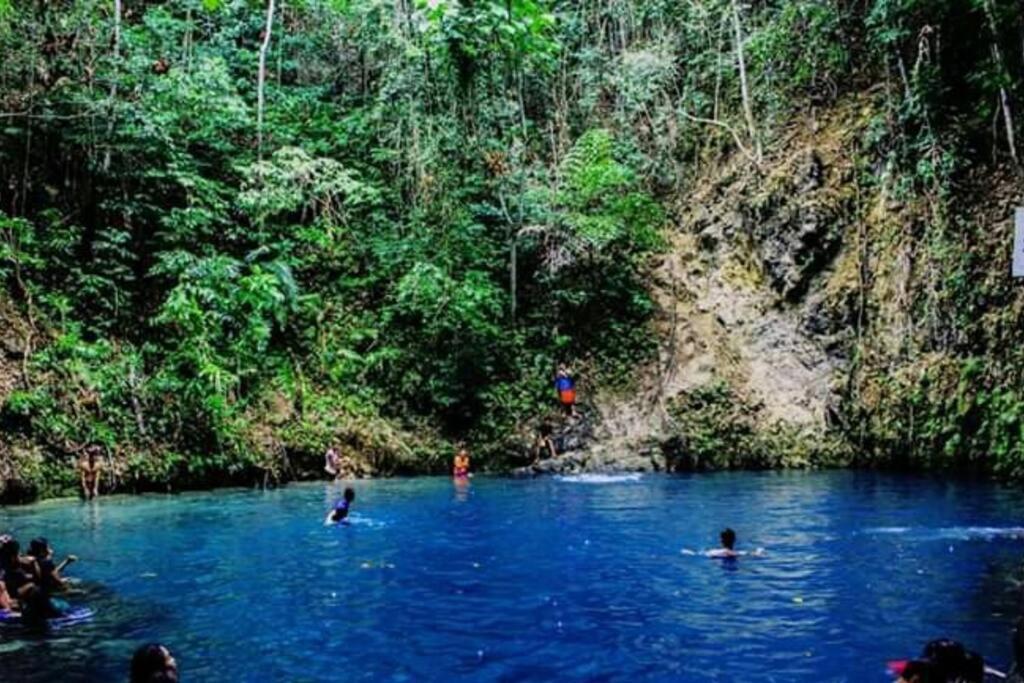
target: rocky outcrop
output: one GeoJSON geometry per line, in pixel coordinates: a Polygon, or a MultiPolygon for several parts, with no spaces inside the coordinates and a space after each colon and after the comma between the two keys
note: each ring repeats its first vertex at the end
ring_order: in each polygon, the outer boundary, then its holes
{"type": "Polygon", "coordinates": [[[812,443],[826,431],[848,363],[849,320],[853,314],[843,278],[850,275],[843,269],[853,245],[845,219],[855,191],[852,164],[847,155],[863,114],[858,102],[840,108],[819,127],[794,129],[759,172],[740,157],[714,166],[714,174],[695,184],[695,192],[686,196],[663,258],[652,274],[652,295],[660,310],[653,325],[659,341],[657,358],[640,372],[636,390],[629,396],[597,396],[594,440],[554,459],[515,471],[522,475],[584,472],[690,470],[707,466],[691,451],[672,414],[672,407],[691,392],[719,384],[726,385],[764,433],[784,433],[812,443]]]}

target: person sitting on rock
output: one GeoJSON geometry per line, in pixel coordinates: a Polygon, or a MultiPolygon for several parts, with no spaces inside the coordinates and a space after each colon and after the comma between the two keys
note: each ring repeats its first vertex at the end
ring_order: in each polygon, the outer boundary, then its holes
{"type": "Polygon", "coordinates": [[[532,465],[536,465],[543,457],[548,457],[555,458],[557,454],[556,446],[552,437],[552,427],[550,423],[544,422],[541,425],[534,443],[532,465]]]}
{"type": "Polygon", "coordinates": [[[325,456],[325,461],[324,470],[333,477],[336,478],[340,475],[339,463],[340,459],[336,449],[332,446],[327,449],[325,456]]]}

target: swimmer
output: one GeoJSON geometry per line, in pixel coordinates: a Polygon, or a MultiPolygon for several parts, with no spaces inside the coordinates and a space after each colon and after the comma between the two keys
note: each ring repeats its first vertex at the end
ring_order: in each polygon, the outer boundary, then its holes
{"type": "Polygon", "coordinates": [[[463,447],[456,454],[453,461],[453,477],[457,479],[464,479],[470,477],[470,458],[468,450],[463,447]]]}
{"type": "Polygon", "coordinates": [[[21,556],[20,551],[20,544],[14,538],[8,538],[7,542],[0,546],[0,574],[2,574],[6,589],[12,599],[20,600],[24,593],[31,586],[35,585],[34,581],[36,574],[36,563],[32,558],[21,556]]]}
{"type": "Polygon", "coordinates": [[[74,555],[68,555],[58,566],[52,561],[53,551],[45,538],[39,537],[30,542],[28,555],[34,558],[36,567],[36,582],[47,591],[62,591],[68,587],[68,581],[61,576],[61,572],[69,565],[76,562],[78,558],[74,555]]]}
{"type": "Polygon", "coordinates": [[[130,674],[130,683],[154,683],[161,682],[170,683],[178,681],[178,671],[177,662],[166,646],[155,643],[151,643],[140,647],[136,650],[131,661],[130,674]]]}
{"type": "Polygon", "coordinates": [[[898,683],[925,683],[955,681],[959,683],[983,683],[987,674],[1000,678],[1006,678],[1006,674],[986,666],[982,657],[973,651],[966,650],[961,643],[948,639],[938,639],[928,642],[923,649],[921,658],[916,660],[890,662],[889,667],[892,672],[899,676],[898,683]]]}
{"type": "MultiPolygon", "coordinates": [[[[735,549],[736,537],[735,531],[730,528],[727,528],[721,532],[720,536],[721,548],[707,550],[700,554],[710,558],[719,559],[733,559],[743,556],[763,556],[765,552],[763,548],[758,548],[752,551],[739,551],[735,549]]],[[[681,554],[688,555],[698,555],[695,551],[684,549],[681,554]]]]}
{"type": "Polygon", "coordinates": [[[325,526],[337,524],[348,524],[347,520],[351,505],[355,498],[355,491],[351,488],[346,488],[343,495],[343,499],[336,502],[332,509],[328,513],[324,521],[325,526]]]}

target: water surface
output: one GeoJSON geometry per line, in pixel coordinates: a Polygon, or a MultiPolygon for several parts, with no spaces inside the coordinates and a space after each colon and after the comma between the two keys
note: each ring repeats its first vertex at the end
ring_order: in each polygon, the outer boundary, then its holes
{"type": "Polygon", "coordinates": [[[18,681],[122,681],[132,649],[144,641],[161,640],[175,651],[185,682],[368,680],[399,681],[815,681],[886,681],[885,660],[914,655],[928,637],[957,636],[999,666],[1009,657],[1009,631],[1019,598],[1008,586],[1024,555],[1024,502],[1018,492],[993,485],[865,473],[731,473],[678,477],[585,477],[521,481],[478,477],[466,488],[440,478],[359,482],[352,526],[322,527],[323,515],[341,487],[327,484],[298,485],[271,492],[233,490],[168,496],[114,497],[90,504],[67,501],[0,510],[0,529],[15,532],[25,546],[32,535],[45,535],[58,550],[82,557],[68,574],[81,579],[96,620],[43,638],[0,628],[0,679],[18,681]],[[679,552],[713,546],[723,524],[737,529],[742,547],[764,546],[769,554],[728,564],[679,552]]]}

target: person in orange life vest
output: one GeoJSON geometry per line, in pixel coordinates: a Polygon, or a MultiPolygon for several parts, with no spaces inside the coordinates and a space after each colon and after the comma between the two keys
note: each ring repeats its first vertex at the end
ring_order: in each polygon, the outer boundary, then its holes
{"type": "Polygon", "coordinates": [[[555,379],[555,387],[560,401],[568,416],[573,417],[577,417],[575,383],[573,378],[564,364],[560,364],[557,371],[555,379]]]}

